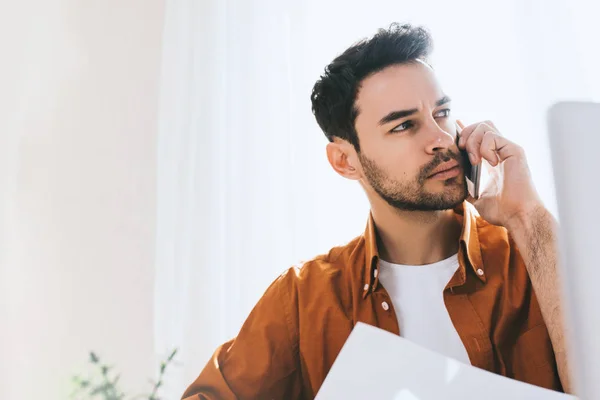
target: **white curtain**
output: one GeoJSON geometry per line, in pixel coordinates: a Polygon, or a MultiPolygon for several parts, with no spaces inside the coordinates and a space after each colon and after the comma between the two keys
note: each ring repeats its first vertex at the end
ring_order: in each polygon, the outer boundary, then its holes
{"type": "Polygon", "coordinates": [[[121,1],[25,0],[1,2],[0,20],[0,190],[0,399],[29,399],[65,400],[75,387],[70,377],[89,373],[88,364],[89,351],[94,351],[122,375],[121,386],[127,393],[144,392],[155,369],[153,323],[155,225],[155,175],[160,47],[164,17],[162,0],[131,0],[121,1]]]}
{"type": "Polygon", "coordinates": [[[426,25],[436,42],[433,63],[448,94],[454,99],[454,113],[469,123],[492,118],[506,136],[524,145],[538,189],[551,211],[556,210],[549,152],[545,129],[545,109],[557,99],[588,99],[600,97],[599,58],[591,53],[599,33],[593,22],[594,6],[582,1],[480,1],[314,0],[300,1],[276,0],[166,0],[158,158],[158,206],[155,323],[156,351],[162,355],[167,347],[180,347],[181,367],[171,371],[166,397],[175,399],[198,374],[217,345],[235,336],[246,316],[271,281],[289,266],[344,243],[362,232],[369,206],[358,186],[337,176],[327,164],[324,147],[326,142],[310,111],[310,90],[326,64],[349,45],[394,21],[426,25]]]}

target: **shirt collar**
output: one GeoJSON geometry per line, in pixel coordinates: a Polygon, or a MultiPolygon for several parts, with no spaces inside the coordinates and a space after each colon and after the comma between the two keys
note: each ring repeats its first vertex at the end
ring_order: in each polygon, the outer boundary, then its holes
{"type": "MultiPolygon", "coordinates": [[[[457,217],[462,220],[463,227],[460,238],[459,253],[459,264],[460,274],[455,274],[455,277],[460,277],[453,287],[464,283],[466,279],[466,269],[461,254],[466,252],[466,260],[469,267],[482,282],[486,282],[485,275],[485,271],[483,265],[477,225],[478,212],[472,204],[467,201],[465,201],[453,210],[457,217]]],[[[365,245],[365,259],[363,275],[363,282],[368,283],[363,292],[363,299],[378,286],[379,260],[379,255],[377,245],[376,227],[372,215],[370,213],[364,235],[365,245]]],[[[452,284],[455,279],[450,280],[452,284]]]]}

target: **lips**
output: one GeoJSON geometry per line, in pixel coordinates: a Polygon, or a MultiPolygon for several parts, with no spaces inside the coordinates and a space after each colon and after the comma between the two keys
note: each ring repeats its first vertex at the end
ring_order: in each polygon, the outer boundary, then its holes
{"type": "Polygon", "coordinates": [[[457,161],[453,160],[441,164],[427,177],[430,178],[437,174],[451,170],[454,168],[459,167],[459,163],[457,161]]]}

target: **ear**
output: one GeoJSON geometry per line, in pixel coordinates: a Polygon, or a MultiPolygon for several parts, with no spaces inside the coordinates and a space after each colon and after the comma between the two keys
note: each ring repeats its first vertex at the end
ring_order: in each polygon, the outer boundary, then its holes
{"type": "Polygon", "coordinates": [[[326,147],[327,157],[330,164],[335,171],[340,175],[346,178],[354,180],[360,180],[362,177],[362,170],[361,170],[357,152],[350,143],[337,137],[333,142],[328,143],[326,147]]]}

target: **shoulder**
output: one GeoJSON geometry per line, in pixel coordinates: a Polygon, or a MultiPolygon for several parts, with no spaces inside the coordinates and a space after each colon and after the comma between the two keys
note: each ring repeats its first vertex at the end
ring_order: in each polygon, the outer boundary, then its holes
{"type": "Polygon", "coordinates": [[[354,239],[345,245],[333,247],[329,252],[317,256],[307,261],[303,261],[295,265],[282,274],[282,276],[300,283],[307,283],[317,281],[327,281],[337,279],[351,273],[356,272],[355,267],[365,260],[364,250],[365,248],[363,235],[354,239]]]}
{"type": "Polygon", "coordinates": [[[365,242],[363,236],[359,236],[343,246],[336,246],[326,253],[317,256],[309,260],[301,262],[289,268],[278,277],[274,284],[279,287],[280,294],[292,299],[292,302],[302,302],[302,298],[313,297],[319,298],[323,296],[328,297],[332,293],[345,298],[350,296],[352,282],[361,274],[361,270],[364,266],[365,254],[365,242]]]}

